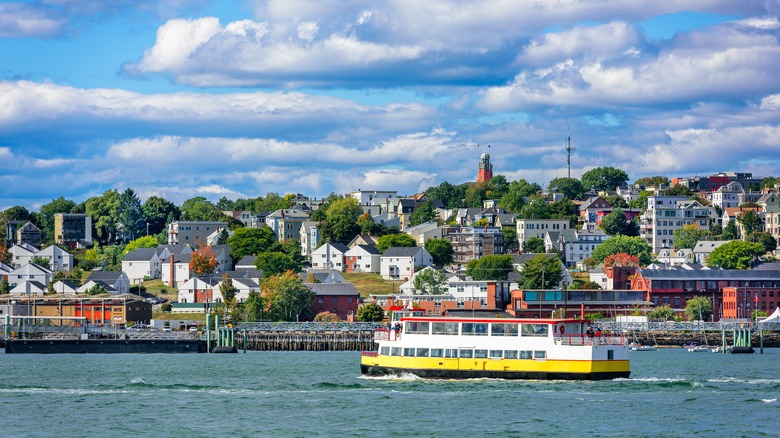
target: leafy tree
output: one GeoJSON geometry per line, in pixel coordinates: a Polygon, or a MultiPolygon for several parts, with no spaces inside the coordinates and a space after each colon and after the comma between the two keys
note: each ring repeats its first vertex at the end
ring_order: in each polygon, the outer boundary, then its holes
{"type": "Polygon", "coordinates": [[[513,253],[518,251],[518,247],[519,243],[518,241],[517,230],[515,226],[506,226],[502,227],[501,231],[504,235],[504,251],[507,253],[513,253]]]}
{"type": "Polygon", "coordinates": [[[287,271],[285,273],[274,275],[264,279],[262,282],[264,293],[269,304],[269,312],[272,319],[276,321],[298,321],[306,318],[307,313],[311,312],[315,297],[314,292],[303,285],[302,279],[298,275],[292,271],[287,271]]]}
{"type": "Polygon", "coordinates": [[[538,237],[531,237],[524,243],[523,248],[523,252],[528,253],[545,253],[545,243],[543,239],[538,237]]]}
{"type": "Polygon", "coordinates": [[[226,313],[227,314],[233,316],[238,316],[236,312],[237,308],[236,297],[238,290],[234,285],[229,273],[225,272],[220,283],[219,288],[223,301],[226,313]]]}
{"type": "Polygon", "coordinates": [[[582,175],[582,183],[585,190],[606,191],[613,190],[618,187],[625,185],[628,180],[628,175],[625,171],[611,167],[600,167],[589,170],[582,175]]]}
{"type": "Polygon", "coordinates": [[[88,295],[98,295],[107,294],[108,292],[105,287],[99,284],[96,284],[84,292],[88,295]]]}
{"type": "Polygon", "coordinates": [[[214,273],[218,264],[215,253],[210,246],[205,246],[207,247],[199,248],[190,255],[190,260],[189,267],[190,271],[199,276],[214,273]]]}
{"type": "Polygon", "coordinates": [[[721,240],[735,240],[737,237],[739,232],[736,226],[736,222],[732,220],[727,222],[725,226],[722,230],[721,237],[720,235],[721,240]]]}
{"type": "Polygon", "coordinates": [[[544,199],[538,196],[531,196],[528,200],[522,211],[521,216],[526,219],[548,219],[551,217],[549,205],[544,199]]]}
{"type": "Polygon", "coordinates": [[[227,221],[228,217],[221,212],[215,205],[204,197],[198,196],[184,201],[181,206],[181,219],[188,221],[227,221]]]}
{"type": "Polygon", "coordinates": [[[674,310],[667,304],[664,304],[657,306],[647,314],[649,321],[658,321],[663,322],[671,320],[674,318],[674,310]]]}
{"type": "Polygon", "coordinates": [[[236,203],[235,201],[229,200],[226,196],[222,196],[217,202],[215,206],[218,210],[223,211],[231,211],[235,209],[236,203]]]}
{"type": "Polygon", "coordinates": [[[647,202],[648,197],[652,196],[654,193],[647,191],[641,191],[638,198],[633,199],[628,202],[628,207],[635,209],[639,209],[643,212],[646,211],[648,205],[647,202]]]}
{"type": "Polygon", "coordinates": [[[54,215],[60,213],[71,213],[76,206],[76,203],[63,197],[59,197],[46,204],[41,206],[36,217],[37,221],[42,234],[42,240],[45,242],[53,242],[55,238],[54,233],[54,215]]]}
{"type": "Polygon", "coordinates": [[[465,195],[465,185],[455,186],[446,181],[436,186],[429,187],[425,192],[429,199],[437,199],[441,200],[445,207],[449,209],[454,209],[462,206],[461,202],[465,195]]]}
{"type": "Polygon", "coordinates": [[[239,305],[239,310],[236,316],[236,321],[262,321],[265,317],[267,306],[267,300],[260,294],[257,291],[251,290],[248,295],[247,299],[239,305]]]}
{"type": "Polygon", "coordinates": [[[673,231],[674,241],[675,246],[680,249],[691,249],[695,247],[696,243],[710,236],[710,231],[701,229],[697,224],[687,224],[681,228],[673,231]]]}
{"type": "Polygon", "coordinates": [[[653,262],[652,248],[640,237],[636,236],[628,236],[618,235],[609,238],[596,247],[592,254],[593,258],[600,263],[604,261],[609,255],[614,254],[624,253],[635,256],[639,259],[641,266],[647,266],[653,262]]]}
{"type": "Polygon", "coordinates": [[[559,177],[561,178],[555,178],[550,181],[548,185],[548,193],[561,193],[570,200],[577,200],[582,198],[585,190],[584,189],[581,181],[575,178],[559,177]]]}
{"type": "Polygon", "coordinates": [[[509,273],[514,270],[513,263],[513,257],[510,255],[486,255],[478,259],[472,260],[468,263],[466,273],[476,281],[493,280],[506,280],[509,273]]]}
{"type": "Polygon", "coordinates": [[[420,291],[424,294],[428,294],[435,295],[447,293],[447,277],[445,273],[431,268],[427,268],[417,272],[414,276],[413,284],[415,289],[420,291]]]}
{"type": "Polygon", "coordinates": [[[159,244],[157,238],[153,236],[144,236],[131,241],[126,245],[123,254],[127,255],[126,254],[140,248],[156,248],[159,244]]]}
{"type": "Polygon", "coordinates": [[[774,252],[777,248],[777,241],[770,233],[764,232],[753,232],[747,236],[746,241],[753,243],[758,243],[762,245],[767,253],[774,252]]]}
{"type": "Polygon", "coordinates": [[[747,210],[739,214],[736,219],[742,227],[743,234],[744,238],[754,232],[759,231],[761,224],[761,218],[757,212],[753,210],[747,210]]]}
{"type": "Polygon", "coordinates": [[[677,184],[664,191],[664,195],[669,196],[693,196],[694,193],[687,187],[679,184],[677,184]]]}
{"type": "Polygon", "coordinates": [[[385,313],[381,306],[375,303],[368,303],[358,308],[356,313],[356,317],[358,321],[363,322],[380,322],[385,318],[385,313]]]}
{"type": "Polygon", "coordinates": [[[760,188],[773,188],[776,184],[780,184],[780,177],[767,177],[762,180],[762,181],[760,185],[760,188]]]}
{"type": "Polygon", "coordinates": [[[112,244],[116,241],[119,205],[119,194],[116,189],[106,190],[101,196],[96,196],[88,199],[85,203],[85,213],[91,217],[99,242],[104,245],[112,244]]]}
{"type": "Polygon", "coordinates": [[[297,272],[301,270],[301,265],[295,261],[293,257],[283,252],[276,251],[278,252],[264,252],[257,255],[256,263],[257,268],[263,271],[263,277],[265,278],[284,273],[288,271],[297,272]]]}
{"type": "Polygon", "coordinates": [[[297,239],[291,239],[285,241],[280,244],[281,251],[291,257],[296,266],[295,270],[300,271],[303,267],[306,262],[306,258],[301,254],[301,242],[297,239]]]}
{"type": "Polygon", "coordinates": [[[181,213],[178,206],[163,198],[156,196],[151,196],[142,204],[142,212],[146,222],[149,224],[149,233],[155,235],[166,231],[166,225],[180,217],[181,213]]]}
{"type": "Polygon", "coordinates": [[[763,245],[757,243],[753,243],[741,241],[732,241],[722,245],[714,250],[712,252],[706,260],[707,266],[725,269],[750,269],[754,261],[759,257],[765,253],[763,245]]]}
{"type": "Polygon", "coordinates": [[[265,252],[271,252],[280,251],[280,246],[273,231],[266,226],[261,228],[240,228],[235,230],[233,235],[227,239],[227,243],[231,250],[232,257],[237,260],[249,255],[256,255],[265,252]]]}
{"type": "Polygon", "coordinates": [[[492,187],[489,182],[476,182],[468,185],[465,194],[465,203],[467,207],[474,208],[481,208],[484,200],[489,198],[488,194],[492,187]]]}
{"type": "Polygon", "coordinates": [[[390,234],[379,237],[377,240],[377,249],[382,252],[391,247],[413,247],[417,246],[415,241],[412,237],[407,234],[390,234]]]}
{"type": "Polygon", "coordinates": [[[318,227],[322,240],[328,242],[347,244],[361,231],[358,220],[362,213],[362,210],[357,199],[350,197],[332,201],[327,209],[325,221],[321,222],[318,227]]]}
{"type": "Polygon", "coordinates": [[[128,241],[144,234],[145,222],[140,201],[133,190],[128,188],[119,195],[119,204],[117,212],[118,223],[121,227],[123,240],[128,241]]]}
{"type": "Polygon", "coordinates": [[[707,297],[699,296],[695,296],[686,302],[685,312],[686,316],[689,320],[695,320],[710,321],[713,312],[712,302],[707,297]]]}
{"type": "Polygon", "coordinates": [[[29,211],[25,207],[21,206],[14,206],[6,209],[0,214],[0,219],[6,222],[14,220],[19,221],[31,221],[32,217],[29,211]]]}
{"type": "Polygon", "coordinates": [[[222,228],[217,238],[217,245],[227,245],[227,241],[230,236],[230,235],[227,228],[222,228]]]}
{"type": "Polygon", "coordinates": [[[45,257],[39,256],[34,256],[30,261],[35,264],[46,268],[50,268],[51,264],[51,263],[50,259],[45,257]]]}
{"type": "Polygon", "coordinates": [[[314,321],[317,322],[339,322],[340,320],[341,319],[337,315],[332,313],[328,311],[324,311],[319,313],[314,317],[314,321]]]}
{"type": "Polygon", "coordinates": [[[10,290],[8,281],[6,276],[3,276],[0,280],[0,295],[6,295],[10,293],[10,290]]]}
{"type": "Polygon", "coordinates": [[[543,254],[540,254],[523,262],[520,274],[520,287],[526,289],[552,289],[557,288],[563,278],[563,273],[560,261],[555,257],[550,257],[543,254]]]}
{"type": "Polygon", "coordinates": [[[755,322],[761,319],[765,318],[769,315],[767,313],[761,310],[753,310],[750,317],[753,322],[755,322]]]}
{"type": "Polygon", "coordinates": [[[436,266],[443,267],[452,263],[454,250],[450,241],[446,239],[429,239],[425,241],[424,247],[431,255],[436,266]]]}
{"type": "Polygon", "coordinates": [[[417,207],[413,212],[410,217],[410,221],[412,226],[420,225],[420,224],[433,221],[436,219],[437,215],[435,210],[430,202],[426,202],[417,207]]]}
{"type": "Polygon", "coordinates": [[[612,196],[608,196],[604,197],[604,199],[610,206],[615,207],[624,208],[628,208],[628,204],[622,196],[616,195],[610,195],[612,196]]]}
{"type": "Polygon", "coordinates": [[[609,236],[621,235],[630,236],[638,236],[639,234],[638,223],[631,221],[627,221],[625,214],[622,209],[616,207],[612,212],[605,216],[601,223],[600,228],[609,236]]]}
{"type": "Polygon", "coordinates": [[[618,253],[616,254],[612,254],[608,256],[604,259],[603,266],[604,268],[619,267],[639,267],[640,263],[638,257],[624,253],[618,253]]]}
{"type": "Polygon", "coordinates": [[[597,283],[589,280],[583,281],[584,280],[575,279],[572,285],[568,286],[570,290],[599,290],[603,288],[597,283]]]}
{"type": "Polygon", "coordinates": [[[568,197],[563,199],[549,204],[549,212],[551,218],[569,219],[572,228],[576,227],[579,217],[579,209],[568,197]]]}
{"type": "Polygon", "coordinates": [[[640,185],[648,187],[649,186],[657,187],[661,184],[669,185],[670,181],[668,177],[662,176],[655,176],[651,177],[645,177],[637,179],[634,183],[636,185],[640,185]]]}
{"type": "Polygon", "coordinates": [[[0,238],[0,263],[2,263],[11,266],[13,262],[13,254],[9,250],[4,240],[0,238]]]}

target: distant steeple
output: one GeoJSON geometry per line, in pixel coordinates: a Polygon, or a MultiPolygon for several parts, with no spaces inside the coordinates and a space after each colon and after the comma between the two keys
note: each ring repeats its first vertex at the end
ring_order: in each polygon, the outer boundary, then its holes
{"type": "MultiPolygon", "coordinates": [[[[490,162],[490,157],[488,153],[484,152],[480,158],[479,169],[477,178],[477,182],[489,182],[493,175],[492,169],[492,165],[490,162]]],[[[487,146],[490,148],[490,145],[487,146]]]]}

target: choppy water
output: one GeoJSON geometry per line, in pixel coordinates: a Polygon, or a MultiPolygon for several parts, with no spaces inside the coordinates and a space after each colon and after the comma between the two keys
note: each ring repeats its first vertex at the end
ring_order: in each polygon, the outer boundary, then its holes
{"type": "Polygon", "coordinates": [[[0,355],[0,437],[151,436],[155,437],[282,436],[680,436],[778,436],[777,419],[780,415],[780,350],[766,350],[764,355],[730,355],[686,352],[683,348],[653,352],[632,352],[632,378],[603,382],[564,382],[481,380],[457,381],[430,381],[411,377],[400,379],[360,377],[357,352],[253,352],[235,355],[0,355]]]}

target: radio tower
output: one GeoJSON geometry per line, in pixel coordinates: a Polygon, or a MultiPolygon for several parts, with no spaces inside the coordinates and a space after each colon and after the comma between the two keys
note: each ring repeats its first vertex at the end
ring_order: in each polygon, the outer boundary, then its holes
{"type": "Polygon", "coordinates": [[[565,149],[567,153],[567,162],[568,174],[568,178],[571,178],[571,152],[575,150],[576,149],[571,147],[571,139],[569,133],[569,129],[567,126],[567,133],[566,144],[565,149]]]}

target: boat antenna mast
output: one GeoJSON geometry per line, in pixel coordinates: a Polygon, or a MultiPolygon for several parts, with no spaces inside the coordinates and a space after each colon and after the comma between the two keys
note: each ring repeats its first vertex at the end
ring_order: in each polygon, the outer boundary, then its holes
{"type": "Polygon", "coordinates": [[[568,172],[566,177],[571,178],[571,152],[575,150],[576,149],[571,146],[571,139],[568,125],[567,128],[567,134],[565,150],[567,154],[567,166],[568,172]]]}

